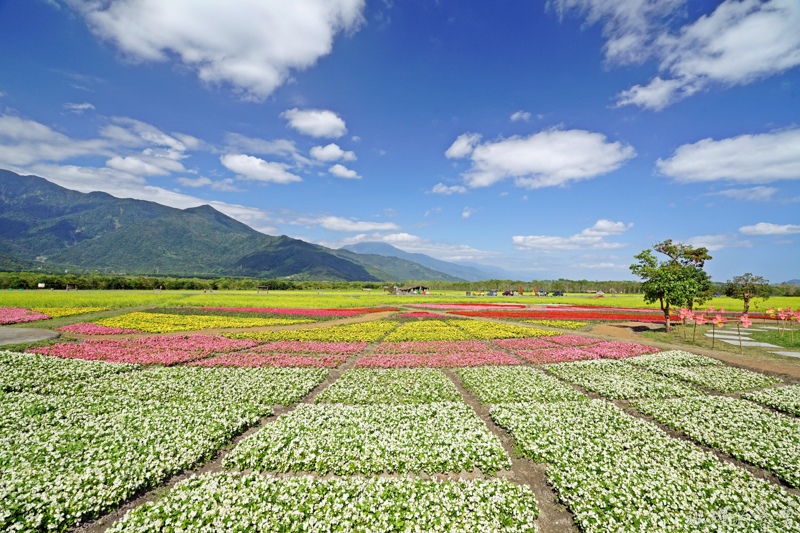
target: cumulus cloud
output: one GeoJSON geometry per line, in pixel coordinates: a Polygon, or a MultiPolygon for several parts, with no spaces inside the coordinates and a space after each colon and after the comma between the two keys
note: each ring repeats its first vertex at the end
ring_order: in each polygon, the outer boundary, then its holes
{"type": "Polygon", "coordinates": [[[180,177],[176,179],[176,181],[186,187],[194,188],[207,187],[213,190],[224,192],[241,192],[241,190],[234,185],[234,180],[229,178],[227,179],[216,181],[206,177],[190,178],[180,177]]]}
{"type": "Polygon", "coordinates": [[[325,146],[316,146],[311,148],[310,155],[318,161],[329,162],[341,160],[346,161],[355,161],[357,158],[354,152],[341,149],[337,144],[332,143],[325,146]]]}
{"type": "Polygon", "coordinates": [[[553,186],[562,186],[570,182],[593,178],[617,169],[637,154],[632,146],[618,142],[609,142],[603,134],[580,130],[568,130],[550,129],[525,137],[516,136],[480,144],[471,149],[471,168],[462,175],[467,186],[473,188],[488,186],[510,177],[515,178],[515,184],[530,189],[553,186]]]}
{"type": "Polygon", "coordinates": [[[521,121],[519,120],[526,121],[526,122],[530,120],[531,116],[532,116],[530,112],[518,111],[511,115],[510,119],[512,122],[521,121]]]}
{"type": "Polygon", "coordinates": [[[603,250],[621,248],[628,244],[605,240],[606,237],[620,235],[624,233],[634,225],[632,223],[628,224],[602,219],[597,221],[595,225],[590,228],[585,229],[580,233],[565,237],[559,236],[548,236],[540,235],[518,236],[512,237],[512,243],[517,250],[531,250],[547,252],[561,250],[573,250],[582,249],[603,250]]]}
{"type": "Polygon", "coordinates": [[[389,222],[373,222],[361,221],[335,216],[321,216],[319,217],[299,217],[294,223],[312,227],[318,226],[331,231],[344,232],[386,231],[393,231],[401,228],[397,224],[389,222]]]}
{"type": "Polygon", "coordinates": [[[745,201],[769,201],[778,191],[778,189],[773,187],[757,186],[755,187],[740,189],[726,189],[712,194],[745,201]]]}
{"type": "Polygon", "coordinates": [[[46,161],[61,161],[72,158],[89,155],[113,155],[111,143],[104,139],[78,140],[69,137],[35,121],[8,115],[0,115],[0,163],[10,166],[25,165],[46,161]]]}
{"type": "Polygon", "coordinates": [[[95,106],[89,103],[75,104],[77,103],[65,103],[63,106],[65,109],[73,113],[80,114],[87,110],[94,110],[95,106]]]}
{"type": "Polygon", "coordinates": [[[671,157],[665,160],[658,159],[656,163],[660,173],[682,183],[703,182],[722,180],[744,183],[764,183],[787,179],[800,179],[800,128],[764,134],[746,135],[715,141],[710,138],[680,146],[671,157]]]}
{"type": "Polygon", "coordinates": [[[112,43],[133,61],[166,61],[174,59],[195,72],[202,81],[211,84],[228,84],[245,100],[263,100],[290,77],[292,71],[305,69],[313,65],[319,58],[331,52],[334,38],[340,32],[355,32],[363,22],[364,0],[229,0],[225,2],[199,2],[192,0],[110,0],[99,2],[95,0],[64,0],[82,15],[91,31],[99,37],[112,43]]]}
{"type": "Polygon", "coordinates": [[[585,16],[588,24],[601,22],[606,39],[605,52],[608,64],[637,64],[654,56],[659,62],[659,74],[647,83],[633,86],[617,95],[616,106],[635,105],[657,111],[712,85],[730,86],[747,84],[759,79],[779,74],[800,64],[800,4],[795,0],[725,0],[710,13],[671,32],[669,26],[686,13],[681,8],[686,0],[556,0],[551,4],[561,16],[572,11],[585,16]]]}
{"type": "Polygon", "coordinates": [[[447,186],[442,183],[439,183],[434,186],[430,192],[432,193],[445,195],[460,194],[466,193],[467,191],[466,187],[458,185],[451,186],[447,186]]]}
{"type": "Polygon", "coordinates": [[[312,161],[300,154],[296,146],[295,142],[287,139],[266,140],[258,138],[252,138],[236,133],[227,133],[225,136],[225,150],[231,153],[245,153],[259,155],[275,155],[293,160],[294,164],[300,167],[312,164],[312,161]]]}
{"type": "Polygon", "coordinates": [[[106,166],[118,170],[144,176],[163,176],[168,175],[172,172],[185,172],[185,168],[180,162],[170,158],[164,157],[160,157],[140,156],[125,156],[127,157],[116,156],[106,161],[106,166]]]}
{"type": "Polygon", "coordinates": [[[464,133],[457,138],[450,147],[446,150],[445,155],[448,158],[453,158],[457,159],[465,157],[469,155],[480,141],[482,137],[480,134],[464,133]]]}
{"type": "Polygon", "coordinates": [[[711,251],[717,251],[725,248],[738,247],[751,247],[752,243],[749,241],[740,241],[735,234],[718,234],[714,235],[707,235],[692,237],[685,240],[686,243],[694,247],[704,247],[711,251]]]}
{"type": "Polygon", "coordinates": [[[745,235],[755,236],[778,235],[787,235],[800,233],[800,225],[794,225],[790,224],[782,225],[762,222],[752,225],[739,227],[739,232],[745,235]]]}
{"type": "Polygon", "coordinates": [[[236,173],[240,179],[271,183],[285,184],[302,181],[300,177],[287,172],[288,165],[282,163],[270,162],[264,160],[256,157],[243,154],[227,154],[220,157],[221,163],[230,170],[236,173]]]}
{"type": "Polygon", "coordinates": [[[344,135],[347,131],[345,121],[339,117],[336,113],[328,110],[317,110],[313,109],[301,110],[297,108],[293,108],[283,112],[280,116],[288,121],[288,125],[299,132],[313,137],[338,138],[344,135]]]}
{"type": "Polygon", "coordinates": [[[353,170],[347,168],[340,164],[336,164],[328,169],[329,173],[337,177],[347,179],[360,179],[363,178],[353,170]]]}
{"type": "Polygon", "coordinates": [[[395,233],[366,233],[332,242],[321,243],[332,248],[339,248],[346,245],[364,242],[384,242],[410,253],[422,253],[440,259],[450,261],[472,261],[490,258],[499,256],[499,252],[480,250],[467,245],[433,241],[422,237],[404,232],[395,233]]]}

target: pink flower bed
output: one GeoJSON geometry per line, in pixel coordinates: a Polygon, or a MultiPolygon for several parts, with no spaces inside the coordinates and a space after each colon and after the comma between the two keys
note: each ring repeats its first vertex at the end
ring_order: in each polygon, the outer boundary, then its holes
{"type": "Polygon", "coordinates": [[[395,354],[371,354],[363,358],[356,364],[356,368],[377,368],[442,367],[459,367],[493,365],[520,365],[520,361],[504,352],[489,350],[482,352],[465,352],[410,354],[399,355],[395,354]]]}
{"type": "Polygon", "coordinates": [[[264,313],[311,316],[331,316],[348,317],[363,314],[390,311],[395,311],[398,309],[368,309],[362,308],[340,309],[320,309],[298,308],[255,308],[243,307],[239,308],[223,307],[205,307],[200,309],[206,310],[240,312],[264,313]]]}
{"type": "Polygon", "coordinates": [[[379,345],[374,354],[400,354],[423,353],[451,353],[474,352],[484,352],[489,349],[486,344],[479,341],[472,340],[468,341],[417,341],[395,342],[385,342],[379,345]]]}
{"type": "Polygon", "coordinates": [[[535,350],[523,350],[515,351],[516,355],[530,362],[540,364],[568,362],[590,359],[600,359],[599,355],[593,354],[574,347],[560,347],[556,348],[535,350]]]}
{"type": "Polygon", "coordinates": [[[79,344],[65,343],[29,350],[30,352],[59,357],[138,364],[154,364],[169,365],[186,362],[207,357],[215,353],[247,349],[256,345],[257,341],[247,340],[237,340],[207,335],[188,335],[184,336],[147,337],[132,339],[91,339],[79,344]]]}
{"type": "Polygon", "coordinates": [[[83,335],[104,335],[119,334],[144,333],[141,331],[133,329],[108,327],[91,323],[78,323],[61,327],[56,329],[60,331],[68,332],[83,335]]]}
{"type": "Polygon", "coordinates": [[[369,344],[368,342],[327,342],[305,341],[278,341],[261,345],[251,351],[256,352],[294,353],[315,354],[345,355],[346,356],[358,354],[364,350],[369,344]]]}
{"type": "Polygon", "coordinates": [[[586,346],[581,349],[598,355],[604,358],[615,359],[621,359],[651,353],[655,353],[661,351],[653,347],[642,345],[637,343],[621,341],[610,341],[590,346],[586,346]]]}
{"type": "Polygon", "coordinates": [[[32,311],[22,308],[0,307],[0,325],[20,323],[51,319],[52,317],[48,315],[32,311]]]}
{"type": "Polygon", "coordinates": [[[584,337],[576,335],[564,335],[562,336],[550,337],[549,340],[553,343],[564,346],[580,346],[590,344],[594,344],[603,342],[602,340],[589,338],[584,337]]]}
{"type": "Polygon", "coordinates": [[[501,347],[512,350],[534,350],[542,348],[553,348],[554,346],[552,343],[538,338],[523,338],[519,339],[498,339],[492,340],[493,343],[501,347]]]}
{"type": "Polygon", "coordinates": [[[248,367],[327,367],[334,368],[345,362],[347,355],[341,354],[324,354],[317,357],[310,355],[299,355],[295,353],[249,353],[237,353],[220,355],[209,359],[205,359],[188,363],[191,366],[215,367],[219,366],[248,367]]]}
{"type": "Polygon", "coordinates": [[[477,309],[483,310],[484,309],[523,309],[527,306],[518,304],[455,304],[432,304],[407,304],[408,307],[426,308],[433,309],[445,309],[449,310],[460,309],[468,310],[477,309]]]}

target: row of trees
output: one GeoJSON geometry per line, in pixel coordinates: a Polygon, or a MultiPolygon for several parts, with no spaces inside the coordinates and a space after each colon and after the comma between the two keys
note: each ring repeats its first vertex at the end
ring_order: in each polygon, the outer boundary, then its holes
{"type": "Polygon", "coordinates": [[[694,248],[693,246],[666,240],[653,246],[655,251],[667,256],[668,260],[661,261],[648,249],[635,256],[638,262],[630,266],[632,273],[642,279],[641,289],[647,303],[659,303],[664,314],[666,331],[671,332],[670,311],[676,307],[686,307],[693,310],[695,304],[701,305],[712,298],[719,288],[727,296],[744,301],[743,314],[748,314],[750,301],[757,298],[766,299],[772,294],[772,289],[766,279],[749,273],[734,277],[722,286],[712,283],[710,277],[703,269],[705,262],[712,259],[705,247],[694,248]]]}

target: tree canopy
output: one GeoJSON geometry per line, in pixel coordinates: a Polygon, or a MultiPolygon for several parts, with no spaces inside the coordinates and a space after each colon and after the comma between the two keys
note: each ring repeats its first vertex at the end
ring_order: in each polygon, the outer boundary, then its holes
{"type": "Polygon", "coordinates": [[[754,298],[761,298],[765,300],[769,298],[771,291],[768,280],[760,276],[755,276],[751,273],[745,273],[744,275],[732,277],[733,279],[727,281],[724,291],[725,295],[737,299],[743,300],[744,304],[743,314],[748,314],[750,300],[754,298]]]}

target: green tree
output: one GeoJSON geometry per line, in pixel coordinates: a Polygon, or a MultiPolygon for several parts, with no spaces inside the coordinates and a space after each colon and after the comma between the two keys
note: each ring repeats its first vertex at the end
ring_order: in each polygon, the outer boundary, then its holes
{"type": "Polygon", "coordinates": [[[755,298],[768,299],[771,292],[771,288],[767,280],[760,276],[754,276],[750,273],[746,273],[741,276],[735,276],[732,280],[728,280],[724,289],[725,296],[743,300],[744,304],[743,314],[748,314],[750,300],[755,298]]]}
{"type": "Polygon", "coordinates": [[[711,259],[706,248],[702,247],[696,249],[691,246],[679,243],[674,245],[670,239],[654,245],[654,249],[668,256],[670,260],[660,262],[649,249],[635,256],[638,262],[630,266],[632,273],[644,280],[641,287],[646,303],[659,303],[665,318],[665,330],[671,332],[670,308],[691,305],[695,299],[703,298],[703,292],[710,289],[710,278],[702,269],[705,261],[711,259]]]}

